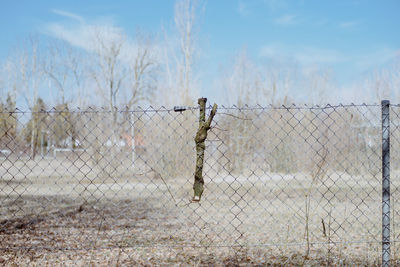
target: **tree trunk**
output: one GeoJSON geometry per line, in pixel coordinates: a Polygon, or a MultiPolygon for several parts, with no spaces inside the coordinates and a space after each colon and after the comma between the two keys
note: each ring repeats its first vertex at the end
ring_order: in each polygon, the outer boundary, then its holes
{"type": "MultiPolygon", "coordinates": [[[[36,154],[36,139],[35,128],[36,126],[35,119],[33,119],[32,122],[31,140],[31,158],[34,159],[36,154]]],[[[34,114],[33,115],[34,117],[34,114]]]]}
{"type": "Polygon", "coordinates": [[[194,194],[193,201],[197,202],[200,201],[202,194],[204,190],[204,181],[202,173],[204,161],[205,141],[207,137],[207,133],[210,128],[211,123],[216,113],[217,108],[217,104],[214,104],[208,119],[206,122],[205,113],[207,98],[199,98],[198,103],[200,107],[199,127],[195,137],[196,150],[197,156],[195,171],[194,180],[194,186],[193,184],[194,194]]]}

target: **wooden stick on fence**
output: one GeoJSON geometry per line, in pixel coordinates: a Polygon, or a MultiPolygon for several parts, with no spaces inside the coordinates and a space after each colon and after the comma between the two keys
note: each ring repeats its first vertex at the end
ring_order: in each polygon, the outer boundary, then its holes
{"type": "Polygon", "coordinates": [[[211,128],[211,123],[216,113],[217,109],[217,104],[214,105],[206,122],[206,116],[205,114],[207,98],[199,98],[198,101],[200,108],[199,127],[195,137],[196,149],[197,157],[195,170],[194,181],[193,190],[194,188],[194,196],[192,201],[199,202],[202,194],[204,190],[204,181],[202,173],[204,160],[205,142],[207,135],[208,130],[211,128]]]}

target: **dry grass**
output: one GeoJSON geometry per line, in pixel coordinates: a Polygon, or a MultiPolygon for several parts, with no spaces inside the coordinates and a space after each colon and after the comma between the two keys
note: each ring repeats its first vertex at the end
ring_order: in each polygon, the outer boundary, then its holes
{"type": "MultiPolygon", "coordinates": [[[[332,246],[329,256],[326,247],[317,245],[312,248],[308,258],[304,257],[304,246],[284,246],[248,247],[244,245],[233,247],[216,247],[212,242],[199,247],[197,240],[191,238],[192,234],[186,231],[194,230],[192,226],[179,220],[177,216],[163,210],[154,208],[148,205],[156,199],[149,199],[145,202],[141,201],[124,201],[110,205],[90,204],[84,207],[72,208],[34,218],[23,218],[2,223],[1,241],[5,248],[2,258],[7,266],[20,265],[40,266],[83,265],[89,264],[97,266],[140,265],[144,266],[153,265],[189,264],[196,266],[207,266],[211,265],[226,266],[268,265],[273,266],[296,266],[303,264],[310,266],[319,266],[327,264],[353,265],[378,265],[377,258],[372,255],[374,249],[369,247],[369,251],[359,258],[357,254],[348,255],[348,249],[332,246]],[[121,210],[117,210],[114,205],[118,207],[130,207],[121,214],[121,210]]],[[[363,254],[362,250],[368,247],[362,244],[353,247],[357,253],[363,254]]]]}
{"type": "MultiPolygon", "coordinates": [[[[93,176],[90,180],[83,170],[76,175],[54,176],[69,164],[66,160],[43,159],[34,166],[42,166],[41,174],[30,172],[30,178],[25,180],[15,177],[12,181],[3,175],[0,197],[3,204],[0,210],[1,220],[0,242],[3,252],[0,261],[7,264],[49,266],[68,264],[105,266],[114,265],[171,265],[185,263],[196,266],[221,265],[244,265],[297,266],[303,264],[311,266],[330,265],[378,265],[380,257],[380,205],[379,180],[372,176],[352,176],[342,173],[328,173],[329,179],[315,187],[310,201],[309,226],[311,247],[310,254],[306,257],[305,227],[306,213],[306,194],[311,185],[308,175],[300,173],[289,174],[245,172],[236,175],[212,172],[213,167],[208,166],[205,171],[206,187],[202,202],[188,204],[192,191],[192,177],[165,178],[174,200],[168,191],[165,183],[151,173],[128,176],[121,176],[105,179],[93,176]],[[329,237],[324,234],[321,219],[325,222],[329,237]]],[[[19,163],[22,166],[30,166],[31,162],[19,163]]],[[[83,164],[75,161],[76,167],[83,164]]]]}

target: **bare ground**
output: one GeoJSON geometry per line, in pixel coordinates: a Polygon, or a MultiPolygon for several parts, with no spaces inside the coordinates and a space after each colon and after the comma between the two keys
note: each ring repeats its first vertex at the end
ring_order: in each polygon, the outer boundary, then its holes
{"type": "MultiPolygon", "coordinates": [[[[53,166],[47,167],[46,162],[40,162],[42,173],[35,175],[31,170],[29,179],[14,178],[8,171],[10,177],[4,176],[0,183],[0,250],[0,265],[11,266],[68,266],[72,265],[113,266],[187,265],[202,266],[317,266],[326,265],[349,266],[375,266],[380,264],[380,206],[379,181],[371,177],[330,174],[330,179],[310,189],[307,174],[283,174],[255,173],[229,174],[206,172],[206,189],[201,203],[189,203],[191,192],[191,176],[165,180],[151,176],[101,178],[95,175],[88,176],[83,171],[77,175],[64,175],[53,166]],[[309,253],[305,236],[306,214],[305,204],[307,191],[311,193],[309,220],[309,253]]],[[[399,250],[393,247],[393,265],[399,264],[399,250]]],[[[29,169],[29,164],[19,164],[29,169]]],[[[58,168],[67,168],[60,163],[58,168]]]]}
{"type": "Polygon", "coordinates": [[[139,265],[143,266],[158,265],[179,265],[184,264],[202,266],[296,266],[305,264],[309,266],[334,265],[359,265],[372,266],[380,264],[372,257],[372,259],[352,257],[340,252],[332,244],[330,251],[313,246],[309,256],[305,256],[304,247],[254,247],[238,246],[228,247],[208,245],[199,247],[195,239],[190,242],[190,234],[178,229],[191,229],[190,225],[186,225],[177,219],[176,215],[164,211],[150,206],[148,201],[124,201],[110,205],[94,205],[88,204],[35,217],[28,216],[13,220],[6,220],[1,222],[0,238],[3,250],[0,262],[6,266],[18,266],[22,265],[39,266],[83,265],[106,266],[120,266],[139,265]],[[116,206],[129,207],[122,217],[116,206]],[[172,228],[176,231],[167,231],[172,228]]]}

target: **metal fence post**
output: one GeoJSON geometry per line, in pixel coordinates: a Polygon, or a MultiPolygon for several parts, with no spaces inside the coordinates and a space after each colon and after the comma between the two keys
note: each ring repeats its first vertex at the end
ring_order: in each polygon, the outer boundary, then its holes
{"type": "Polygon", "coordinates": [[[390,119],[389,115],[390,105],[390,100],[384,100],[381,102],[382,114],[382,266],[390,266],[390,119]]]}

